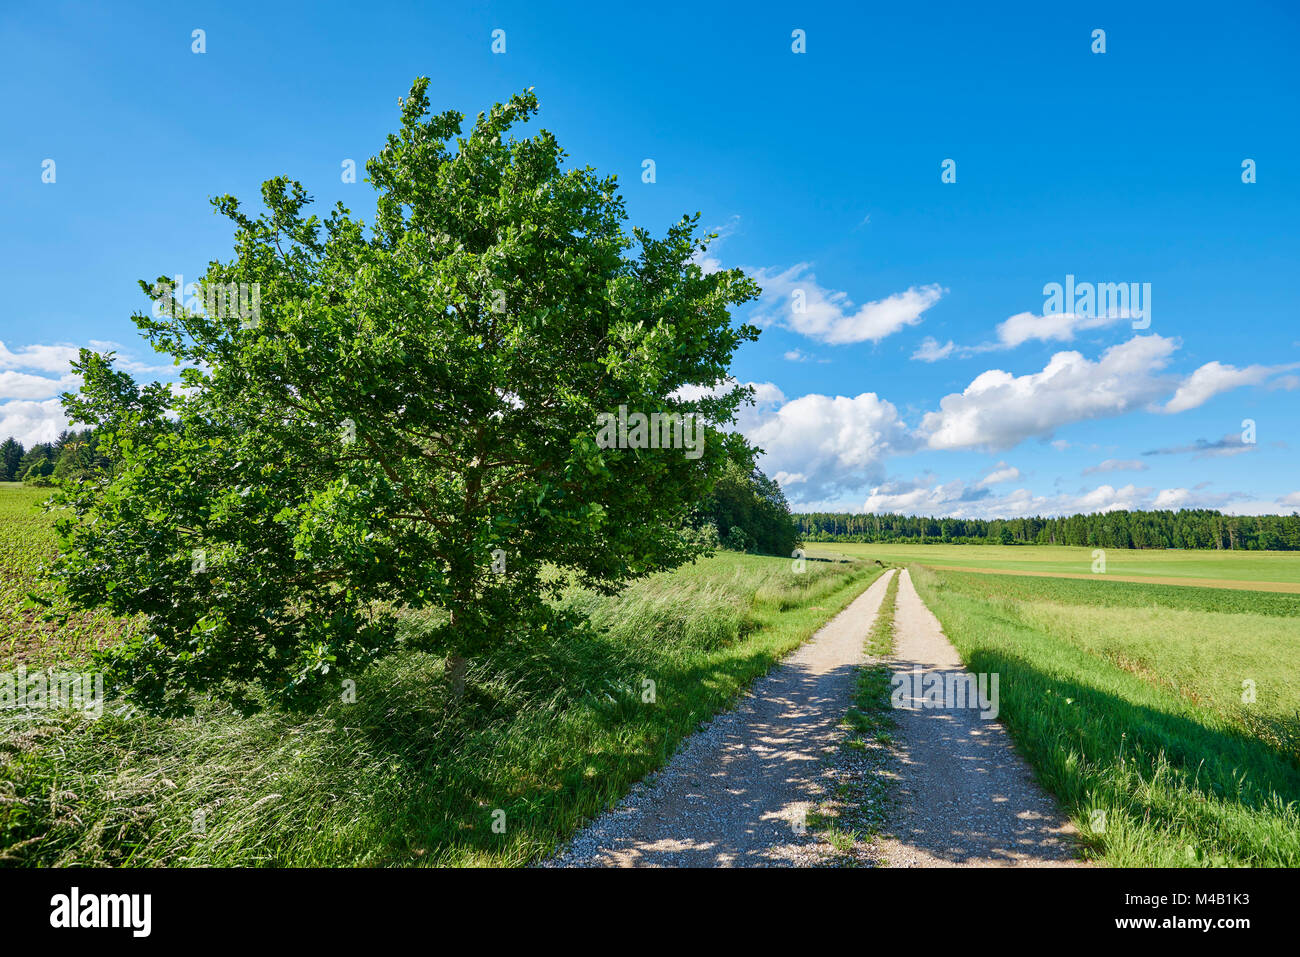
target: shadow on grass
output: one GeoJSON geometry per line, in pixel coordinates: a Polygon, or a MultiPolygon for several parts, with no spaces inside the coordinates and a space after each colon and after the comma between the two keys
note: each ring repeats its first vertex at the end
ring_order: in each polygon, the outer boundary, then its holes
{"type": "MultiPolygon", "coordinates": [[[[383,694],[369,695],[359,687],[357,710],[348,713],[348,729],[366,735],[367,749],[401,770],[389,777],[391,789],[372,807],[375,863],[471,863],[475,860],[522,863],[552,852],[584,821],[609,807],[638,781],[665,763],[681,742],[771,667],[771,655],[762,650],[721,656],[696,664],[638,661],[614,642],[587,634],[558,653],[554,649],[497,671],[489,660],[474,667],[462,698],[450,698],[437,661],[417,669],[404,664],[383,694]],[[654,680],[656,701],[675,701],[673,708],[643,700],[645,679],[654,680]]],[[[367,677],[366,685],[384,680],[383,669],[367,677]]]]}
{"type": "Polygon", "coordinates": [[[966,660],[970,672],[1001,674],[1001,718],[1043,782],[1074,816],[1086,821],[1093,810],[1107,811],[1105,831],[1083,834],[1090,845],[1101,851],[1118,823],[1126,839],[1190,859],[1193,863],[1300,866],[1300,765],[1295,754],[1278,751],[1268,742],[1226,723],[1218,728],[1179,712],[1136,703],[1087,682],[1045,672],[1021,656],[986,648],[973,651],[966,660]]]}

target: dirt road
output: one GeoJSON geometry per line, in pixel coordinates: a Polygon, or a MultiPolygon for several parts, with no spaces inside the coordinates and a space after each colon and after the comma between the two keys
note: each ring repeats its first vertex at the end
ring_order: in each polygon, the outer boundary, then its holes
{"type": "Polygon", "coordinates": [[[568,849],[544,866],[797,866],[817,863],[830,855],[830,848],[801,826],[808,809],[820,800],[825,756],[844,735],[840,722],[852,698],[857,667],[863,660],[863,644],[893,571],[887,572],[779,666],[756,683],[738,709],[719,716],[689,740],[662,771],[636,786],[617,807],[596,819],[574,839],[568,849]]]}
{"type": "MultiPolygon", "coordinates": [[[[907,701],[913,708],[896,710],[901,756],[897,802],[877,851],[888,866],[1076,866],[1072,824],[1059,812],[1053,799],[1037,785],[1027,764],[1015,751],[1007,732],[998,721],[981,718],[978,708],[922,708],[915,682],[909,682],[907,701]]],[[[893,666],[898,673],[965,673],[964,665],[936,619],[919,597],[907,572],[903,570],[897,597],[893,666]]]]}

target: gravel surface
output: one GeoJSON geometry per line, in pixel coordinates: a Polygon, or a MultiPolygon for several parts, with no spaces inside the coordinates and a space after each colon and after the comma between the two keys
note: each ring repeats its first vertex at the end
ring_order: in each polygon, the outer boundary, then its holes
{"type": "MultiPolygon", "coordinates": [[[[914,709],[895,709],[901,765],[897,798],[876,851],[888,866],[958,867],[977,866],[1078,866],[1072,825],[1035,781],[1028,765],[1016,752],[1007,732],[998,721],[981,719],[979,709],[914,709]]],[[[936,619],[920,599],[907,572],[903,570],[897,594],[894,669],[963,673],[964,665],[936,619]]]]}
{"type": "Polygon", "coordinates": [[[771,673],[758,680],[737,709],[720,715],[688,740],[663,770],[635,786],[619,805],[592,821],[561,854],[542,866],[808,866],[826,863],[833,850],[802,825],[806,814],[826,796],[827,758],[845,735],[840,721],[851,703],[858,665],[864,660],[864,644],[892,572],[887,572],[771,673]]]}

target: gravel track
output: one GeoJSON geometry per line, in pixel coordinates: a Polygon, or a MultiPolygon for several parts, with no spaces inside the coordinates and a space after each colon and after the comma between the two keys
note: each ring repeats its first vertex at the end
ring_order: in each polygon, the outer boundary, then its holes
{"type": "Polygon", "coordinates": [[[840,722],[851,702],[858,667],[864,659],[864,643],[893,571],[880,576],[868,589],[769,674],[758,680],[737,709],[718,716],[686,742],[664,769],[635,786],[618,806],[594,819],[561,854],[542,866],[693,866],[807,866],[826,862],[831,848],[800,826],[806,814],[825,794],[826,757],[845,735],[840,722]]]}
{"type": "MultiPolygon", "coordinates": [[[[999,721],[982,719],[978,709],[914,709],[896,709],[900,758],[898,797],[876,852],[888,866],[913,867],[1030,866],[1078,866],[1074,828],[1038,784],[999,721]]],[[[907,572],[903,570],[897,594],[893,666],[898,671],[964,673],[964,665],[936,619],[918,595],[907,572]]]]}
{"type": "MultiPolygon", "coordinates": [[[[893,799],[881,837],[866,850],[869,860],[845,860],[801,825],[807,813],[823,801],[834,778],[834,755],[845,735],[841,720],[852,701],[858,667],[864,662],[864,645],[892,574],[890,570],[774,670],[757,681],[737,709],[718,716],[686,742],[665,768],[636,785],[618,805],[595,819],[543,867],[648,866],[652,867],[813,866],[863,862],[903,867],[1078,866],[1074,828],[1036,782],[999,721],[980,718],[978,709],[897,709],[893,799]]],[[[898,588],[892,667],[897,671],[964,672],[962,661],[903,570],[898,588]]]]}

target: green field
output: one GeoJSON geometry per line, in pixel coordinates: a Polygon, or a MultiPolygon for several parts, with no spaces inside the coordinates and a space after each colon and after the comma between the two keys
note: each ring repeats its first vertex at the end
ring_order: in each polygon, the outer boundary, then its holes
{"type": "MultiPolygon", "coordinates": [[[[97,720],[57,709],[0,709],[0,865],[518,865],[545,857],[591,816],[612,804],[635,782],[662,765],[684,737],[735,700],[745,688],[860,593],[880,572],[873,566],[812,562],[798,575],[789,560],[726,553],[644,580],[611,599],[574,588],[564,600],[587,615],[593,628],[577,635],[502,645],[472,664],[463,697],[449,697],[441,659],[427,654],[397,653],[358,676],[354,703],[334,702],[315,714],[289,715],[271,709],[245,718],[222,706],[202,702],[192,719],[166,719],[107,711],[97,720]]],[[[81,663],[96,638],[87,632],[74,642],[11,607],[0,665],[81,663]]],[[[0,521],[0,535],[18,560],[5,568],[11,596],[31,586],[33,562],[49,550],[48,530],[40,522],[0,521]]],[[[27,490],[0,489],[0,512],[34,496],[27,490]]],[[[433,616],[412,614],[405,623],[410,634],[426,627],[433,616]]]]}
{"type": "Polygon", "coordinates": [[[1072,817],[1097,862],[1118,866],[1300,866],[1300,627],[1298,595],[935,571],[913,566],[917,588],[972,671],[1001,674],[1001,715],[1020,749],[1072,817]]]}
{"type": "Polygon", "coordinates": [[[33,665],[43,665],[81,656],[89,650],[121,639],[131,628],[131,624],[97,612],[70,612],[64,608],[55,609],[63,613],[55,620],[43,620],[27,599],[27,594],[41,586],[40,568],[55,554],[56,542],[50,517],[38,508],[39,503],[49,497],[50,489],[26,487],[16,483],[0,483],[0,610],[0,670],[20,661],[33,665]]]}
{"type": "MultiPolygon", "coordinates": [[[[1268,589],[1263,583],[1279,583],[1285,587],[1276,590],[1300,590],[1300,552],[1274,551],[1158,550],[1106,549],[1106,574],[1097,578],[1197,579],[1196,585],[1214,580],[1268,589]]],[[[1093,549],[1085,547],[1052,546],[950,545],[832,543],[816,543],[806,546],[809,556],[844,556],[904,565],[914,563],[938,566],[1069,575],[1092,575],[1093,549]]]]}

